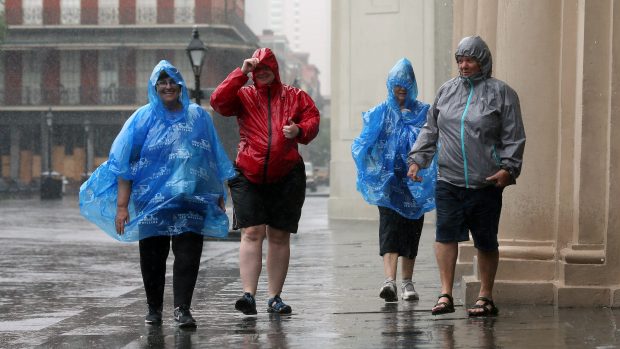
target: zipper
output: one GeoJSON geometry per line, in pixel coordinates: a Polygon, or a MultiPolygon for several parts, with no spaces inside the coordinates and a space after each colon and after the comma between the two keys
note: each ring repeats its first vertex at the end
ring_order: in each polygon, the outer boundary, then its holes
{"type": "Polygon", "coordinates": [[[501,162],[498,155],[497,154],[496,147],[494,144],[492,147],[492,153],[493,159],[494,159],[497,166],[498,166],[502,163],[501,162]]]}
{"type": "Polygon", "coordinates": [[[473,94],[473,84],[470,78],[466,78],[470,86],[470,91],[468,97],[467,102],[461,117],[461,126],[460,130],[461,140],[461,146],[463,158],[464,167],[464,171],[465,187],[469,189],[468,171],[467,156],[465,148],[465,120],[471,101],[473,94]]]}
{"type": "Polygon", "coordinates": [[[267,88],[268,100],[268,112],[267,116],[268,120],[267,119],[268,129],[267,152],[266,151],[265,159],[263,177],[263,183],[267,183],[267,177],[268,163],[270,155],[271,142],[272,136],[272,129],[271,125],[272,121],[271,110],[271,98],[270,87],[267,88]]]}

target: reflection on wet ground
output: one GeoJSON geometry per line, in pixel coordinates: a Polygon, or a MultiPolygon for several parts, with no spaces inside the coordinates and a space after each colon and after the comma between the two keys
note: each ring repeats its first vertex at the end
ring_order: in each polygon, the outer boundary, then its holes
{"type": "Polygon", "coordinates": [[[234,311],[233,304],[241,289],[237,265],[237,241],[206,241],[192,308],[199,327],[195,331],[176,328],[172,316],[170,274],[167,281],[163,325],[147,326],[143,321],[146,308],[139,268],[137,245],[113,241],[79,216],[75,200],[68,198],[55,202],[42,202],[37,199],[0,201],[0,348],[328,348],[614,348],[620,346],[619,310],[605,308],[591,309],[556,309],[550,306],[512,306],[498,304],[501,312],[497,318],[468,318],[462,306],[463,301],[456,296],[457,312],[435,318],[429,312],[438,292],[438,280],[432,248],[433,228],[431,224],[425,226],[414,277],[415,286],[421,297],[420,301],[386,303],[377,296],[382,279],[382,267],[377,245],[376,222],[327,222],[325,197],[309,197],[306,202],[300,232],[292,238],[291,263],[283,297],[293,308],[293,315],[280,316],[266,313],[266,273],[261,276],[257,298],[259,313],[255,316],[244,316],[234,311]]]}

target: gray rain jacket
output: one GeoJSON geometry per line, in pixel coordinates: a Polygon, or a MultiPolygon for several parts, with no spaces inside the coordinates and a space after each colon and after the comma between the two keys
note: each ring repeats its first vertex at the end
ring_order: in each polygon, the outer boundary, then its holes
{"type": "Polygon", "coordinates": [[[477,59],[481,67],[481,72],[471,77],[459,76],[448,81],[439,88],[434,103],[428,112],[427,121],[408,156],[408,164],[415,163],[422,168],[428,167],[438,149],[438,162],[439,170],[438,179],[460,187],[471,188],[481,188],[492,184],[485,179],[501,169],[508,170],[514,181],[520,174],[526,137],[522,120],[518,94],[504,82],[491,77],[492,67],[492,57],[486,44],[479,36],[465,38],[459,43],[455,56],[470,56],[477,59]]]}

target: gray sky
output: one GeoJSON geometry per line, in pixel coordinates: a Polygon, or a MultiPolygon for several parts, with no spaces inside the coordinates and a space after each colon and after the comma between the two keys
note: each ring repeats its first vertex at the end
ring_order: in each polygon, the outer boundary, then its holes
{"type": "Polygon", "coordinates": [[[331,28],[331,0],[245,0],[245,22],[259,36],[264,29],[272,29],[277,34],[285,34],[291,44],[296,44],[292,34],[297,30],[299,36],[298,47],[291,46],[294,50],[309,53],[309,62],[317,66],[320,72],[321,92],[324,96],[330,95],[330,74],[331,38],[330,34],[331,28]],[[272,4],[276,6],[281,6],[283,11],[280,29],[272,28],[270,8],[272,4]],[[297,3],[298,20],[295,16],[295,5],[297,3]]]}

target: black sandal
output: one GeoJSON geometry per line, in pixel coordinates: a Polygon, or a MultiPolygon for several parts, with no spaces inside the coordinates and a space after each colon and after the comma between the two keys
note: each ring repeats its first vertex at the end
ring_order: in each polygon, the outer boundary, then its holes
{"type": "Polygon", "coordinates": [[[472,317],[495,316],[499,314],[499,310],[491,299],[484,297],[478,297],[476,302],[483,301],[483,304],[475,304],[470,308],[468,310],[468,316],[472,317]],[[473,309],[483,309],[483,311],[477,312],[472,312],[473,309]]]}
{"type": "Polygon", "coordinates": [[[448,294],[440,294],[437,302],[433,308],[435,308],[439,306],[442,306],[438,309],[433,309],[432,311],[432,315],[437,315],[451,313],[455,312],[454,304],[452,296],[448,294]],[[448,298],[449,302],[442,302],[438,301],[442,298],[448,298]]]}

